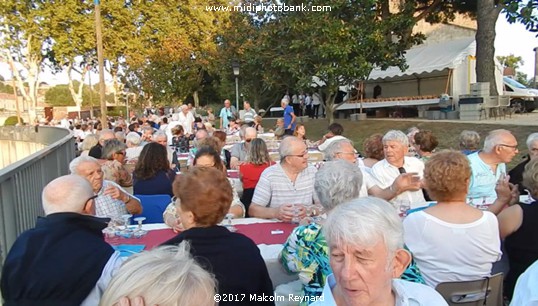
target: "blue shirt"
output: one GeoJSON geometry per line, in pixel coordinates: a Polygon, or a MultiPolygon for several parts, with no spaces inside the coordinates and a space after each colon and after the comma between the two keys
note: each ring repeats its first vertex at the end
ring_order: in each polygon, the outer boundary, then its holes
{"type": "MultiPolygon", "coordinates": [[[[292,114],[294,114],[293,107],[289,105],[288,104],[284,110],[284,128],[287,129],[288,129],[288,127],[292,121],[293,117],[292,118],[292,114]]],[[[296,125],[296,124],[294,121],[290,129],[294,130],[296,125]]]]}
{"type": "Polygon", "coordinates": [[[469,187],[468,198],[480,198],[484,197],[491,198],[494,200],[498,197],[495,190],[496,184],[502,174],[506,174],[506,165],[503,163],[498,164],[495,173],[494,173],[489,165],[485,163],[479,156],[479,152],[475,152],[467,156],[470,163],[471,171],[470,185],[469,187]]]}

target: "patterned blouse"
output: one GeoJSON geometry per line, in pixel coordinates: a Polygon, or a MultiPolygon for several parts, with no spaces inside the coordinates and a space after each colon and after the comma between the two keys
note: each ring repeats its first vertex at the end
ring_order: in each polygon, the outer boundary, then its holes
{"type": "Polygon", "coordinates": [[[116,160],[106,160],[101,166],[104,175],[103,179],[106,180],[112,181],[116,183],[122,187],[130,187],[133,185],[133,181],[131,173],[127,169],[123,164],[116,160]]]}
{"type": "MultiPolygon", "coordinates": [[[[317,223],[312,223],[295,228],[288,238],[280,255],[280,260],[285,269],[291,273],[299,273],[299,278],[304,286],[304,290],[303,294],[311,299],[306,299],[299,305],[307,305],[309,301],[316,301],[314,297],[321,296],[325,283],[326,277],[332,273],[329,261],[329,248],[321,230],[322,226],[317,223]]],[[[401,277],[402,279],[418,283],[425,284],[421,274],[413,259],[409,266],[404,272],[401,277]]]]}

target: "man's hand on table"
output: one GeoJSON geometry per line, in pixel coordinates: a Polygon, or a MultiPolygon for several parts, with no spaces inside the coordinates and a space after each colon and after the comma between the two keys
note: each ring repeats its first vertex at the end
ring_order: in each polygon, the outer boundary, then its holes
{"type": "Polygon", "coordinates": [[[300,220],[306,217],[306,210],[304,206],[305,205],[295,204],[282,204],[278,209],[276,218],[282,221],[287,222],[291,222],[294,217],[300,220]]]}

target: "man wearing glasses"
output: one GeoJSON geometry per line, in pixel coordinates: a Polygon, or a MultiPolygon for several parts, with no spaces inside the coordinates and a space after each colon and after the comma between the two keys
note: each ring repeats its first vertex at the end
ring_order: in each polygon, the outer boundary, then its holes
{"type": "Polygon", "coordinates": [[[69,166],[71,173],[79,175],[87,179],[91,184],[94,192],[97,196],[95,200],[95,215],[99,217],[118,218],[125,214],[140,214],[143,210],[139,199],[131,195],[117,184],[111,181],[103,180],[103,173],[97,160],[88,156],[81,156],[72,160],[69,166]]]}
{"type": "Polygon", "coordinates": [[[282,142],[279,148],[280,163],[269,167],[263,171],[255,189],[251,204],[249,208],[249,215],[252,217],[271,219],[275,218],[283,221],[290,222],[294,219],[300,220],[305,217],[306,213],[305,205],[311,205],[318,202],[314,190],[314,183],[316,168],[308,164],[308,153],[307,148],[303,141],[293,136],[287,136],[282,142]]]}
{"type": "Polygon", "coordinates": [[[499,129],[490,132],[484,141],[484,146],[481,151],[468,155],[472,173],[470,180],[468,198],[483,198],[490,203],[496,199],[497,195],[495,190],[496,184],[500,179],[506,179],[506,163],[509,163],[519,152],[517,146],[518,144],[516,139],[509,130],[499,129]]]}
{"type": "Polygon", "coordinates": [[[343,139],[332,142],[325,151],[325,159],[329,161],[342,159],[360,168],[363,176],[363,183],[360,190],[360,197],[374,196],[389,201],[400,194],[406,191],[413,191],[420,190],[420,178],[417,173],[403,173],[396,177],[390,186],[383,188],[379,187],[380,183],[371,174],[371,169],[368,168],[358,163],[358,154],[353,146],[351,141],[347,139],[343,139]]]}
{"type": "Polygon", "coordinates": [[[94,217],[95,211],[94,194],[91,184],[79,175],[67,175],[54,179],[42,191],[42,204],[46,217],[38,217],[35,228],[26,231],[17,238],[6,259],[2,271],[1,290],[5,305],[97,305],[110,280],[123,261],[110,245],[104,241],[102,231],[107,225],[106,220],[94,217]]]}
{"type": "Polygon", "coordinates": [[[240,136],[243,141],[239,143],[234,144],[231,150],[231,155],[230,164],[232,169],[238,169],[240,165],[246,161],[247,154],[250,148],[250,143],[253,139],[257,138],[257,133],[256,129],[252,127],[248,127],[247,125],[242,125],[240,132],[240,136]]]}

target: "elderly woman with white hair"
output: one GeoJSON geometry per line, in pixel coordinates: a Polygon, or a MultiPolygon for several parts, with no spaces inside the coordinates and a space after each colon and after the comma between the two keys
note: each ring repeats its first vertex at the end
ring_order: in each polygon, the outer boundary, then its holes
{"type": "Polygon", "coordinates": [[[104,179],[112,181],[123,187],[131,187],[133,183],[132,175],[125,167],[125,163],[126,145],[118,140],[116,139],[111,139],[106,141],[102,151],[102,157],[105,161],[101,167],[104,174],[104,179]]]}
{"type": "Polygon", "coordinates": [[[330,264],[333,274],[328,276],[321,296],[312,305],[358,305],[362,306],[373,305],[413,305],[436,306],[447,305],[446,301],[433,288],[420,284],[398,279],[411,261],[411,255],[403,247],[403,230],[400,218],[389,203],[377,198],[368,197],[353,200],[337,206],[328,217],[324,225],[323,231],[328,247],[330,255],[330,264]]]}
{"type": "Polygon", "coordinates": [[[95,134],[87,134],[84,139],[80,145],[80,149],[81,151],[80,156],[88,156],[90,149],[97,145],[98,143],[98,136],[95,134]]]}
{"type": "Polygon", "coordinates": [[[134,255],[125,262],[114,276],[106,290],[100,302],[99,306],[128,305],[146,305],[179,306],[186,305],[209,306],[215,305],[214,297],[216,284],[212,275],[204,270],[189,253],[188,244],[184,242],[177,246],[171,246],[161,247],[134,255]]]}
{"type": "MultiPolygon", "coordinates": [[[[329,261],[328,246],[322,231],[325,219],[320,219],[305,225],[295,228],[288,238],[280,255],[281,262],[287,271],[299,273],[299,278],[303,283],[303,299],[300,305],[307,305],[321,295],[327,276],[332,273],[329,261]]],[[[336,207],[342,203],[358,197],[363,183],[363,175],[358,167],[354,167],[344,160],[327,161],[316,174],[314,188],[324,211],[329,216],[336,207]]],[[[420,274],[413,265],[407,273],[407,278],[418,282],[422,282],[420,274]]]]}
{"type": "Polygon", "coordinates": [[[139,134],[135,132],[129,132],[126,137],[126,145],[127,147],[125,151],[126,151],[126,163],[131,164],[136,164],[136,163],[141,152],[143,148],[140,144],[141,142],[141,138],[139,134]]]}

